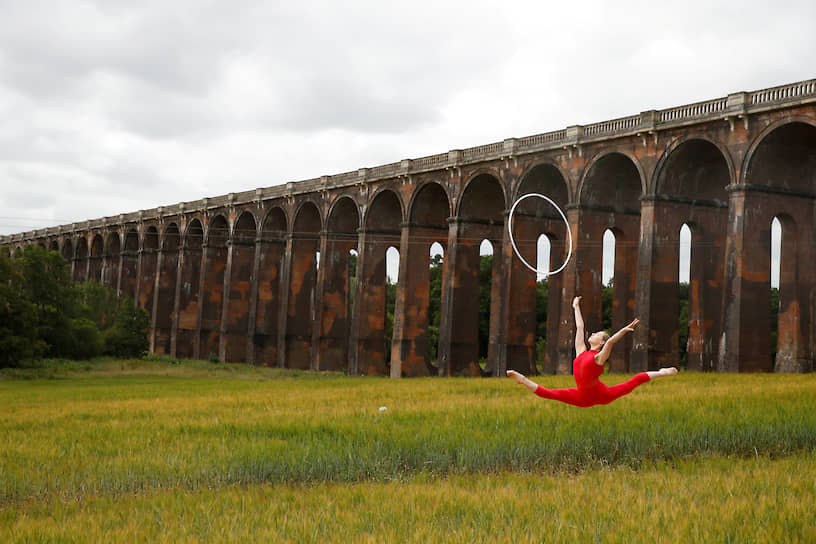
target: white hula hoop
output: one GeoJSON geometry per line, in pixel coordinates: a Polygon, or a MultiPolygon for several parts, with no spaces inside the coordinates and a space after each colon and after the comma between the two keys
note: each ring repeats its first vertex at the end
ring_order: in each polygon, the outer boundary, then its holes
{"type": "Polygon", "coordinates": [[[512,247],[517,256],[526,267],[536,273],[546,277],[550,275],[559,273],[564,269],[569,261],[573,249],[571,231],[568,221],[564,213],[558,205],[552,200],[546,196],[538,193],[529,193],[520,197],[512,206],[509,214],[508,223],[509,236],[512,247]],[[563,263],[558,269],[551,271],[542,271],[529,264],[522,256],[516,245],[513,235],[513,215],[515,210],[519,203],[529,197],[538,197],[543,199],[550,203],[558,212],[562,218],[566,226],[567,232],[567,238],[569,242],[567,255],[563,263]]]}

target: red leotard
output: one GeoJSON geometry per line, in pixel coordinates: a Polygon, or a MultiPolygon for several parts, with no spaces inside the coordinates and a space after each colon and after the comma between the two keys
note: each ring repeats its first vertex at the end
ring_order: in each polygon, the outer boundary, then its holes
{"type": "Polygon", "coordinates": [[[595,357],[599,352],[592,350],[587,350],[582,353],[574,360],[573,367],[577,388],[561,389],[547,389],[540,386],[536,389],[535,394],[543,398],[559,401],[576,406],[585,407],[607,404],[629,393],[636,387],[651,380],[646,372],[642,372],[625,382],[609,387],[602,383],[599,379],[604,367],[595,363],[595,357]]]}

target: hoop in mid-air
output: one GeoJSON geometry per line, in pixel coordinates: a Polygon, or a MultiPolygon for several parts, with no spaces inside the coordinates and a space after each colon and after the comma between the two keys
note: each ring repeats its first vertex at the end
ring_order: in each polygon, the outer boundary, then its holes
{"type": "Polygon", "coordinates": [[[538,193],[528,193],[518,198],[511,208],[508,219],[508,227],[511,244],[517,256],[527,268],[540,275],[547,276],[561,272],[566,266],[571,256],[572,250],[572,238],[569,223],[564,213],[558,205],[552,200],[546,196],[538,193]],[[562,218],[566,226],[567,232],[567,238],[569,242],[568,248],[568,252],[561,266],[555,270],[545,272],[538,269],[529,264],[523,257],[517,247],[513,235],[513,216],[516,208],[520,202],[529,197],[536,197],[544,199],[552,205],[558,212],[562,218]]]}

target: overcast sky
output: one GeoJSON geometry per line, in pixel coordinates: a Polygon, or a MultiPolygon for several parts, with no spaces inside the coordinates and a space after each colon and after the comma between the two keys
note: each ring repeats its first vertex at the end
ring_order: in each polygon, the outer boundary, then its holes
{"type": "Polygon", "coordinates": [[[816,4],[810,0],[670,3],[647,1],[461,1],[261,2],[0,0],[0,234],[8,234],[316,177],[619,117],[816,77],[816,4]]]}

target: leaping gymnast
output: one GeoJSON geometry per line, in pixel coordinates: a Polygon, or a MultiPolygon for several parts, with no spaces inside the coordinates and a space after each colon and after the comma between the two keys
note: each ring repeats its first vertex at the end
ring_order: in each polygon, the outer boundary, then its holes
{"type": "Polygon", "coordinates": [[[580,307],[581,297],[574,297],[573,304],[576,327],[575,346],[577,355],[572,366],[577,388],[561,389],[546,389],[535,383],[516,371],[508,370],[507,375],[540,397],[563,402],[574,406],[585,407],[607,404],[631,392],[635,387],[657,378],[675,376],[678,371],[673,367],[663,368],[658,371],[641,372],[625,382],[609,387],[602,383],[599,379],[614,344],[627,333],[633,331],[640,319],[635,319],[628,325],[610,337],[605,331],[596,332],[588,337],[589,350],[586,349],[584,323],[580,307]]]}

